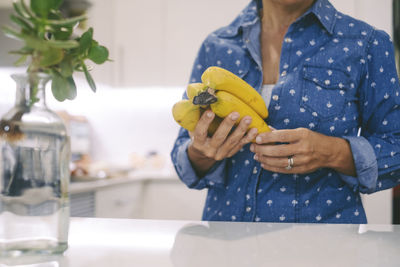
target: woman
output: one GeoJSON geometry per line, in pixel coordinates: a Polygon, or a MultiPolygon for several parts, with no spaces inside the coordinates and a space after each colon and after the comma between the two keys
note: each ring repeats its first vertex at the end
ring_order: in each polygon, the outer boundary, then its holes
{"type": "Polygon", "coordinates": [[[255,130],[247,130],[250,118],[243,118],[234,131],[230,133],[238,117],[236,111],[224,119],[214,136],[207,138],[207,129],[215,115],[210,110],[204,113],[193,133],[181,129],[171,155],[177,172],[182,181],[191,188],[200,189],[209,188],[203,215],[203,220],[289,222],[366,223],[366,217],[359,193],[371,193],[393,187],[400,183],[400,96],[392,42],[387,34],[339,12],[326,0],[253,0],[231,24],[210,34],[202,45],[193,68],[191,82],[199,82],[202,73],[207,67],[215,65],[228,69],[244,79],[262,94],[269,108],[267,123],[277,129],[271,132],[258,134],[255,130]],[[250,143],[255,137],[256,144],[250,143]]]}

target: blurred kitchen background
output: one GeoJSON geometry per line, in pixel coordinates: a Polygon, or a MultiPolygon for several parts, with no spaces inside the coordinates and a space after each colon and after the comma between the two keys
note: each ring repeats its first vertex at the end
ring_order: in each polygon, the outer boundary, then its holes
{"type": "MultiPolygon", "coordinates": [[[[171,106],[180,99],[187,83],[195,56],[200,45],[208,33],[231,22],[238,12],[246,6],[250,0],[151,0],[65,0],[65,11],[71,14],[86,12],[89,17],[85,27],[94,26],[94,39],[110,48],[110,57],[115,61],[96,67],[92,72],[98,88],[97,94],[92,93],[83,80],[78,81],[78,96],[76,100],[58,103],[48,91],[47,101],[50,108],[59,111],[67,123],[72,142],[73,158],[72,170],[74,174],[70,188],[72,216],[86,216],[128,218],[200,220],[206,191],[188,190],[177,178],[169,156],[178,128],[171,115],[171,106]]],[[[393,34],[393,0],[331,0],[337,9],[393,34]]],[[[13,106],[15,95],[15,85],[9,74],[25,70],[13,68],[14,57],[6,52],[22,45],[18,42],[7,38],[0,34],[0,116],[13,106]]],[[[393,194],[392,189],[363,198],[369,223],[393,223],[393,194]]],[[[11,12],[11,0],[0,0],[0,24],[10,24],[8,18],[11,12]]]]}

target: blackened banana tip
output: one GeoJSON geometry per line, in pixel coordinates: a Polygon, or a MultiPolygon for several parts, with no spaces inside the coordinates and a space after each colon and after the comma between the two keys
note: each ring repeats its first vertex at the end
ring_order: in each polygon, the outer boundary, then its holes
{"type": "Polygon", "coordinates": [[[206,91],[203,92],[193,98],[193,104],[196,105],[209,105],[214,103],[218,100],[216,96],[206,91]]]}

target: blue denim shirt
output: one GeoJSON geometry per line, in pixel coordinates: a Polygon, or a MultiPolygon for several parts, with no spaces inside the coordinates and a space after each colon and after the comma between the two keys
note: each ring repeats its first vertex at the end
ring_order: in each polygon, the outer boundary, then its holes
{"type": "MultiPolygon", "coordinates": [[[[350,143],[357,172],[357,177],[347,176],[327,168],[322,168],[312,173],[291,175],[275,173],[262,169],[247,145],[231,158],[220,161],[203,177],[197,176],[188,158],[187,149],[190,140],[187,130],[181,129],[171,154],[172,161],[181,180],[190,188],[208,190],[203,216],[203,220],[240,221],[296,222],[350,223],[367,223],[359,193],[371,193],[393,187],[400,183],[400,107],[399,85],[394,58],[394,48],[389,35],[365,23],[338,12],[327,0],[317,0],[310,9],[290,26],[284,38],[280,61],[280,79],[273,89],[267,123],[277,129],[290,129],[304,127],[326,135],[344,138],[350,143]]],[[[202,73],[207,67],[215,65],[228,69],[245,80],[260,92],[263,81],[260,46],[260,22],[259,13],[262,1],[253,0],[231,24],[210,34],[203,43],[194,64],[190,82],[199,82],[202,73]]]]}

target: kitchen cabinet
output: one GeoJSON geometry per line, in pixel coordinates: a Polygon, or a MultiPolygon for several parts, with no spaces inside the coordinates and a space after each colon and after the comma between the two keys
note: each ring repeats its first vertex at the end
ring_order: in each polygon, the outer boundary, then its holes
{"type": "Polygon", "coordinates": [[[82,217],[124,218],[140,218],[142,215],[142,202],[143,185],[142,180],[136,180],[125,178],[114,178],[112,179],[106,179],[71,183],[70,190],[70,204],[71,216],[82,217]]]}
{"type": "Polygon", "coordinates": [[[70,194],[70,212],[71,216],[78,217],[95,217],[96,202],[95,198],[96,192],[94,191],[88,191],[86,192],[85,192],[70,194]]]}
{"type": "Polygon", "coordinates": [[[128,184],[113,186],[106,188],[98,189],[96,192],[95,202],[96,200],[95,216],[103,218],[137,218],[141,217],[142,211],[142,203],[143,187],[142,183],[133,182],[128,184]]]}
{"type": "Polygon", "coordinates": [[[186,220],[201,220],[205,200],[207,192],[206,190],[196,190],[188,189],[182,182],[177,179],[172,180],[149,180],[145,182],[143,189],[143,200],[142,219],[157,219],[186,220]]]}
{"type": "MultiPolygon", "coordinates": [[[[140,177],[130,178],[114,178],[84,182],[73,182],[70,187],[70,202],[71,216],[82,217],[117,218],[142,219],[162,219],[185,220],[200,220],[207,191],[203,190],[201,191],[188,189],[177,177],[173,175],[169,177],[159,178],[152,178],[138,175],[140,177]]],[[[157,175],[149,175],[154,177],[157,175]]]]}

